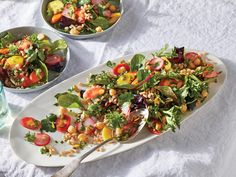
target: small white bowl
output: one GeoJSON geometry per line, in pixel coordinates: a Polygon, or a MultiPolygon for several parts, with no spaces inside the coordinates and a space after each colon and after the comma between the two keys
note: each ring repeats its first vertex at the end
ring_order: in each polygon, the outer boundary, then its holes
{"type": "MultiPolygon", "coordinates": [[[[19,37],[19,38],[27,34],[28,35],[35,33],[42,33],[46,35],[51,41],[62,39],[59,35],[55,33],[50,30],[42,28],[35,27],[29,26],[25,26],[21,27],[18,27],[9,29],[1,32],[0,34],[3,33],[8,32],[12,33],[15,36],[19,37]]],[[[28,93],[38,91],[49,86],[50,85],[58,79],[66,69],[68,65],[70,57],[70,51],[68,46],[67,48],[64,52],[65,62],[66,60],[65,65],[63,69],[59,74],[58,76],[52,78],[51,79],[49,74],[49,81],[46,83],[42,85],[34,87],[35,88],[27,88],[23,89],[19,88],[12,88],[4,86],[4,89],[7,91],[15,93],[28,93]]]]}
{"type": "Polygon", "coordinates": [[[124,12],[123,4],[122,0],[120,0],[120,9],[121,17],[110,27],[102,32],[95,33],[83,35],[74,35],[67,33],[61,31],[56,29],[57,28],[52,27],[50,23],[48,22],[46,18],[47,10],[47,4],[52,0],[43,0],[41,6],[41,14],[43,19],[50,28],[52,28],[52,29],[60,34],[70,38],[78,40],[81,39],[85,39],[97,37],[104,35],[113,29],[118,23],[122,17],[122,16],[124,12]]]}

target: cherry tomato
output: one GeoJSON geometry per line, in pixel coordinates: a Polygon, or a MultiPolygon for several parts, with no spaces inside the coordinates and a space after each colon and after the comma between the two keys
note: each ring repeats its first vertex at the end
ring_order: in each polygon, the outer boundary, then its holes
{"type": "Polygon", "coordinates": [[[201,60],[201,56],[198,54],[194,52],[189,52],[185,54],[185,59],[191,60],[195,61],[193,60],[200,58],[201,60]]]}
{"type": "Polygon", "coordinates": [[[130,66],[126,63],[119,63],[121,64],[117,64],[113,69],[113,73],[118,76],[119,75],[127,71],[130,71],[130,66]]]}
{"type": "Polygon", "coordinates": [[[64,132],[62,133],[66,132],[71,123],[71,117],[65,114],[64,113],[63,117],[58,117],[56,121],[56,127],[57,131],[62,132],[64,132]]]}
{"type": "Polygon", "coordinates": [[[177,88],[181,88],[183,86],[184,82],[182,80],[170,79],[166,78],[168,79],[162,79],[160,83],[159,82],[159,86],[166,86],[175,87],[176,85],[177,88]]]}
{"type": "Polygon", "coordinates": [[[44,72],[42,70],[39,74],[38,76],[36,73],[36,71],[33,71],[30,75],[29,77],[32,83],[36,83],[40,81],[44,76],[44,72]]]}
{"type": "Polygon", "coordinates": [[[148,130],[153,134],[160,135],[162,132],[155,129],[156,128],[148,127],[148,130]]]}
{"type": "Polygon", "coordinates": [[[31,130],[36,130],[40,129],[41,125],[40,121],[37,120],[32,117],[24,117],[20,120],[20,124],[24,127],[31,130]]]}
{"type": "Polygon", "coordinates": [[[93,99],[98,97],[99,96],[104,94],[105,92],[104,88],[103,88],[99,86],[95,86],[97,87],[92,87],[86,90],[83,94],[83,98],[88,99],[93,99]]]}
{"type": "Polygon", "coordinates": [[[151,70],[153,70],[157,71],[161,69],[164,65],[164,60],[161,58],[158,57],[154,58],[147,62],[147,63],[151,68],[151,70]]]}
{"type": "Polygon", "coordinates": [[[51,139],[49,135],[45,133],[36,133],[35,136],[34,144],[38,146],[45,146],[49,144],[51,139]]]}
{"type": "Polygon", "coordinates": [[[24,76],[22,77],[23,81],[21,84],[21,86],[26,87],[28,87],[32,85],[32,83],[29,77],[24,76]]]}
{"type": "Polygon", "coordinates": [[[58,55],[48,55],[46,58],[45,62],[47,66],[53,66],[57,65],[64,60],[63,57],[62,57],[58,55]]]}

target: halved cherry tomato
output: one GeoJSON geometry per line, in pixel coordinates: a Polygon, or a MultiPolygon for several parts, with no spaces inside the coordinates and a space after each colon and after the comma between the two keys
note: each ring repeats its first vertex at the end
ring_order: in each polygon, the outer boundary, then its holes
{"type": "Polygon", "coordinates": [[[21,86],[26,87],[28,87],[32,85],[32,83],[29,77],[24,76],[22,77],[23,81],[21,84],[21,86]]]}
{"type": "Polygon", "coordinates": [[[113,73],[118,76],[119,75],[127,71],[130,71],[130,66],[126,63],[119,63],[121,64],[117,64],[113,69],[113,73]]]}
{"type": "Polygon", "coordinates": [[[45,146],[49,144],[51,139],[49,135],[45,133],[36,133],[35,136],[34,144],[38,146],[45,146]]]}
{"type": "Polygon", "coordinates": [[[105,93],[105,89],[99,86],[94,86],[96,87],[92,87],[86,90],[83,94],[83,98],[88,99],[93,99],[98,97],[99,96],[104,94],[105,93]]]}
{"type": "Polygon", "coordinates": [[[148,127],[148,130],[153,134],[160,135],[162,132],[155,129],[156,128],[148,127]]]}
{"type": "Polygon", "coordinates": [[[66,132],[71,123],[71,117],[65,114],[61,117],[58,117],[56,121],[56,127],[57,131],[62,132],[66,132]]]}
{"type": "Polygon", "coordinates": [[[160,83],[159,82],[159,86],[166,86],[175,87],[176,86],[178,88],[182,87],[184,83],[182,80],[177,80],[172,78],[168,78],[166,79],[162,79],[160,83]]]}
{"type": "Polygon", "coordinates": [[[39,74],[38,76],[36,73],[36,71],[33,71],[30,75],[29,77],[32,83],[36,83],[40,81],[44,76],[44,72],[42,70],[39,74]]]}
{"type": "Polygon", "coordinates": [[[164,65],[164,60],[162,58],[156,57],[147,62],[147,66],[148,64],[151,68],[151,70],[153,70],[157,71],[161,69],[164,65]]]}
{"type": "Polygon", "coordinates": [[[160,133],[161,135],[163,123],[159,120],[154,119],[152,122],[153,127],[152,125],[151,127],[149,126],[148,125],[148,129],[151,133],[159,135],[160,133]]]}
{"type": "Polygon", "coordinates": [[[191,60],[195,61],[193,60],[200,58],[201,60],[201,56],[197,53],[193,52],[189,52],[185,54],[185,59],[191,60]]]}
{"type": "Polygon", "coordinates": [[[48,55],[46,58],[45,62],[47,66],[53,66],[57,65],[64,60],[64,58],[58,55],[48,55]]]}
{"type": "Polygon", "coordinates": [[[24,127],[31,130],[36,130],[40,129],[41,125],[40,121],[37,120],[32,117],[24,117],[20,120],[20,124],[24,127]]]}
{"type": "Polygon", "coordinates": [[[208,78],[212,78],[217,77],[220,73],[221,72],[213,71],[209,73],[210,72],[206,71],[203,73],[203,77],[208,78]]]}

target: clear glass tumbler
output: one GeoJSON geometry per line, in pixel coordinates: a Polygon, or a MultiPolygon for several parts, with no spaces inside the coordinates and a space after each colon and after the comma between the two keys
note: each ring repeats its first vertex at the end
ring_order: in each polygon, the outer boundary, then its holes
{"type": "Polygon", "coordinates": [[[2,82],[0,80],[0,128],[3,127],[6,122],[6,121],[8,114],[9,110],[8,107],[8,103],[7,103],[4,91],[2,82]]]}

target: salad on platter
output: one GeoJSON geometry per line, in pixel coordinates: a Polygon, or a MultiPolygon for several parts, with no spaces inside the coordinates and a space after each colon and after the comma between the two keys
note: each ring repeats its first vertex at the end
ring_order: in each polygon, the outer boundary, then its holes
{"type": "Polygon", "coordinates": [[[46,18],[50,25],[54,28],[60,31],[74,35],[79,35],[97,33],[102,32],[110,27],[117,22],[121,15],[120,0],[51,0],[47,5],[47,11],[46,18]]]}
{"type": "Polygon", "coordinates": [[[46,35],[41,33],[37,34],[25,35],[20,37],[13,34],[9,32],[5,32],[0,34],[0,79],[5,87],[22,89],[31,88],[42,85],[46,83],[51,79],[55,78],[61,73],[65,66],[66,62],[64,56],[63,51],[67,49],[67,44],[64,40],[60,39],[52,42],[46,35]]]}
{"type": "Polygon", "coordinates": [[[74,85],[65,92],[56,94],[55,97],[55,105],[59,110],[59,114],[52,113],[40,121],[34,117],[23,117],[20,122],[23,127],[30,130],[23,139],[37,146],[41,146],[41,153],[49,155],[72,156],[87,145],[94,144],[98,144],[112,137],[117,140],[126,140],[136,132],[143,117],[141,116],[131,116],[131,112],[143,108],[147,108],[149,112],[149,116],[146,120],[146,128],[153,134],[160,134],[168,130],[176,131],[180,126],[184,114],[200,106],[208,96],[210,82],[217,82],[217,78],[220,72],[216,71],[213,64],[207,58],[205,54],[194,52],[186,52],[183,46],[180,48],[174,47],[171,51],[167,45],[158,51],[152,53],[152,57],[148,57],[141,54],[136,54],[128,61],[121,60],[118,64],[108,60],[106,65],[112,69],[109,71],[101,71],[100,73],[90,75],[87,83],[81,83],[74,85]],[[71,149],[59,152],[55,146],[51,146],[53,141],[56,143],[66,143],[71,146],[71,149]],[[52,139],[49,134],[54,132],[58,132],[62,133],[62,139],[58,140],[52,139]]]}

